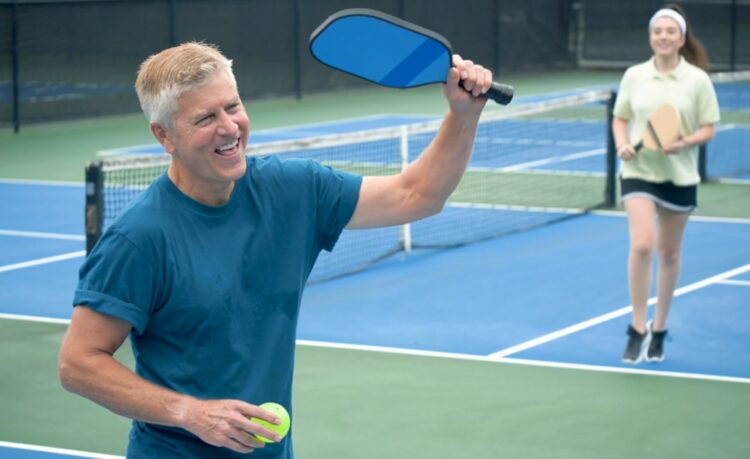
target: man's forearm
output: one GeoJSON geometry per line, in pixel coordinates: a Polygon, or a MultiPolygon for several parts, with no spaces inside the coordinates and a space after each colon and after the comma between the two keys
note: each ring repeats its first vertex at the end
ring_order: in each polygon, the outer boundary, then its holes
{"type": "Polygon", "coordinates": [[[140,377],[105,352],[101,352],[96,355],[70,360],[61,359],[60,368],[61,381],[65,389],[90,399],[117,414],[138,421],[171,426],[182,426],[190,398],[154,384],[140,377]]]}
{"type": "Polygon", "coordinates": [[[409,166],[404,173],[407,181],[414,181],[414,189],[422,198],[432,202],[434,206],[440,208],[455,189],[460,181],[465,171],[471,155],[477,128],[479,115],[458,115],[448,112],[438,132],[432,142],[414,163],[409,166]]]}

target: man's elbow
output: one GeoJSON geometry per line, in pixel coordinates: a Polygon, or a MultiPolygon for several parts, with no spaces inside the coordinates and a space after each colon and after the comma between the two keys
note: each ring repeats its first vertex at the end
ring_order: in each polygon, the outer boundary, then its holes
{"type": "Polygon", "coordinates": [[[446,200],[438,200],[429,208],[428,209],[428,215],[426,216],[432,216],[441,213],[444,208],[446,204],[446,200]]]}
{"type": "Polygon", "coordinates": [[[58,360],[57,368],[59,381],[64,389],[71,392],[75,392],[75,383],[74,372],[71,365],[69,361],[62,356],[60,356],[58,360]]]}
{"type": "Polygon", "coordinates": [[[422,219],[439,214],[443,209],[446,203],[447,199],[440,197],[432,197],[423,199],[421,204],[418,207],[417,216],[412,220],[418,220],[422,219]]]}
{"type": "Polygon", "coordinates": [[[69,392],[80,393],[81,370],[80,372],[81,365],[68,355],[67,355],[63,347],[58,358],[57,367],[58,377],[62,387],[69,392]]]}

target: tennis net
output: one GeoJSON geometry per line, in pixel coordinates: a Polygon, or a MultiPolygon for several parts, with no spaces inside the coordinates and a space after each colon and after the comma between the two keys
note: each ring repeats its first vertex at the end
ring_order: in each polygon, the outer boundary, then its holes
{"type": "MultiPolygon", "coordinates": [[[[458,187],[441,213],[408,225],[375,229],[344,231],[333,253],[322,252],[309,280],[315,282],[362,270],[397,253],[407,253],[415,249],[454,247],[534,228],[575,216],[604,205],[608,177],[615,173],[607,168],[608,110],[612,93],[608,91],[594,91],[581,94],[485,112],[480,121],[469,166],[458,187]]],[[[309,158],[336,168],[362,175],[388,175],[398,173],[419,155],[435,136],[440,120],[391,128],[249,145],[248,154],[256,156],[279,155],[298,158],[309,158]]],[[[102,233],[139,193],[168,168],[171,158],[165,154],[151,156],[106,158],[87,165],[86,208],[87,250],[91,250],[102,233]]]]}
{"type": "Polygon", "coordinates": [[[721,114],[721,121],[715,127],[715,138],[702,149],[701,160],[701,175],[703,180],[724,181],[740,180],[746,183],[750,183],[750,155],[746,154],[747,145],[750,145],[750,71],[739,71],[737,72],[715,73],[711,75],[719,102],[721,114]]]}

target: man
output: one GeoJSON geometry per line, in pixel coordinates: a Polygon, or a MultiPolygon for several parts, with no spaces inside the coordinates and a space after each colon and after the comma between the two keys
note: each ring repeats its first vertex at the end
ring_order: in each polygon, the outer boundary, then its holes
{"type": "Polygon", "coordinates": [[[456,56],[443,90],[450,106],[435,140],[414,163],[397,176],[363,178],[324,167],[311,161],[245,157],[250,124],[239,96],[230,61],[211,45],[190,42],[151,56],[141,66],[135,86],[152,133],[172,157],[172,165],[107,231],[81,268],[72,320],[60,350],[59,371],[63,386],[133,420],[127,457],[190,458],[242,457],[252,451],[255,458],[293,458],[291,437],[265,446],[254,434],[278,441],[279,436],[249,419],[255,417],[278,423],[276,416],[256,406],[274,400],[290,409],[296,325],[302,290],[320,249],[331,250],[343,227],[363,228],[401,224],[437,213],[458,183],[469,159],[478,119],[486,100],[478,96],[490,88],[492,72],[456,56]],[[130,335],[136,362],[135,373],[117,362],[112,355],[130,335]]]}

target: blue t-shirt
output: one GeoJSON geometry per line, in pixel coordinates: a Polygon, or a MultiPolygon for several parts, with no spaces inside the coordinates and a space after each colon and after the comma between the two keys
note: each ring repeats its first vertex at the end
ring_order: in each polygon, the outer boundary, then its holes
{"type": "MultiPolygon", "coordinates": [[[[217,207],[200,204],[180,192],[164,173],[110,226],[80,269],[80,278],[73,302],[132,323],[131,341],[138,375],[159,385],[203,399],[233,398],[256,404],[272,401],[283,405],[291,412],[291,395],[297,319],[303,287],[321,249],[330,250],[354,212],[362,178],[303,160],[248,158],[247,173],[237,181],[228,203],[217,207]]],[[[248,456],[209,446],[185,430],[138,422],[133,423],[127,457],[190,458],[231,458],[248,456]]],[[[268,445],[252,454],[252,459],[293,458],[291,433],[282,443],[268,445]]]]}

